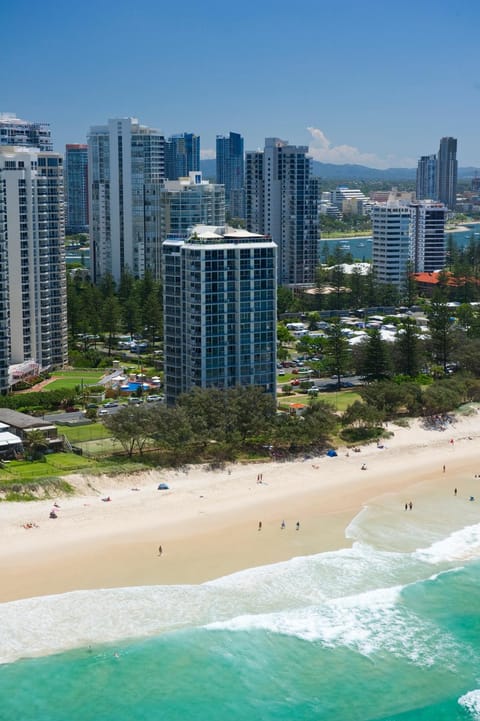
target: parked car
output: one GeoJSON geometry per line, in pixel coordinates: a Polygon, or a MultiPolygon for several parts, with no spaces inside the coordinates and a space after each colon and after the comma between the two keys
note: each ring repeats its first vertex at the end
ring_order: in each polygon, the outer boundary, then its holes
{"type": "Polygon", "coordinates": [[[290,381],[290,383],[292,386],[296,386],[300,385],[300,380],[297,378],[294,379],[290,381]]]}
{"type": "Polygon", "coordinates": [[[164,400],[163,396],[159,395],[151,395],[147,397],[147,403],[149,403],[160,402],[164,400]]]}
{"type": "Polygon", "coordinates": [[[169,486],[167,483],[163,482],[162,482],[158,485],[157,490],[169,490],[169,486]]]}
{"type": "Polygon", "coordinates": [[[104,404],[104,408],[111,408],[118,407],[119,404],[116,402],[112,401],[104,404]]]}

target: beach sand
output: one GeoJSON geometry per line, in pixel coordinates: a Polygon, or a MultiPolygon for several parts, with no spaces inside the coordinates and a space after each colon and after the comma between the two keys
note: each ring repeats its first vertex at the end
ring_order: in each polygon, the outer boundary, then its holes
{"type": "Polygon", "coordinates": [[[460,416],[443,431],[424,429],[416,419],[407,429],[390,423],[387,429],[395,434],[379,449],[375,444],[363,446],[360,453],[339,449],[338,456],[293,461],[229,465],[225,469],[212,471],[202,466],[190,466],[185,472],[160,470],[113,477],[71,477],[79,492],[73,497],[58,498],[58,519],[48,518],[54,500],[25,503],[0,503],[0,602],[73,590],[142,585],[199,583],[240,570],[348,546],[345,529],[366,503],[384,504],[405,514],[404,504],[413,501],[412,513],[424,512],[434,497],[452,501],[455,487],[462,502],[476,495],[480,504],[480,415],[476,412],[468,416],[460,416]],[[156,490],[160,480],[169,483],[169,490],[156,490]],[[258,474],[262,474],[263,482],[257,482],[258,474]],[[24,523],[37,524],[26,529],[24,523]],[[101,501],[109,495],[111,502],[101,501]]]}

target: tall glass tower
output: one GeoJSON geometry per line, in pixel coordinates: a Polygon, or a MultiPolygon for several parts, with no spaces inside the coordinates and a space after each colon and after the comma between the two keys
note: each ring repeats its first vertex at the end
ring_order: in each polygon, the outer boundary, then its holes
{"type": "Polygon", "coordinates": [[[166,142],[165,159],[165,176],[170,180],[176,180],[182,177],[188,177],[190,172],[200,170],[200,137],[192,133],[184,133],[171,136],[166,142]]]}
{"type": "Polygon", "coordinates": [[[66,210],[66,233],[71,234],[84,233],[88,232],[88,146],[85,144],[67,144],[65,155],[65,188],[66,210]]]}
{"type": "Polygon", "coordinates": [[[437,200],[443,203],[451,210],[455,210],[457,185],[458,163],[456,158],[457,148],[457,139],[450,137],[445,137],[440,140],[440,145],[437,157],[437,200]]]}
{"type": "Polygon", "coordinates": [[[245,172],[244,151],[244,138],[238,133],[230,132],[228,137],[218,135],[216,139],[216,182],[225,186],[226,210],[230,217],[235,218],[245,218],[244,197],[244,176],[245,172]]]}

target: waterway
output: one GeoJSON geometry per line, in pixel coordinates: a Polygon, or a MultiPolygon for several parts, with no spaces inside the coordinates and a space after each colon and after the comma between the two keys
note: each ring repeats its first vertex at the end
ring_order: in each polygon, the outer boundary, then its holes
{"type": "MultiPolygon", "coordinates": [[[[322,240],[320,242],[320,257],[323,261],[325,252],[324,249],[326,243],[329,253],[333,252],[338,245],[344,252],[351,253],[355,260],[363,262],[369,262],[372,258],[372,236],[366,236],[362,237],[356,236],[322,240]]],[[[446,231],[446,237],[452,235],[459,249],[465,247],[468,243],[473,233],[476,240],[480,240],[480,223],[473,223],[464,226],[468,230],[463,230],[450,232],[446,231]]]]}

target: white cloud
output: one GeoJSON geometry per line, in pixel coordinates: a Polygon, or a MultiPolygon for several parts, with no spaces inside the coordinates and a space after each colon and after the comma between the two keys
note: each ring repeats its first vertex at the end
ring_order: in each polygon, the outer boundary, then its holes
{"type": "Polygon", "coordinates": [[[216,155],[215,150],[213,149],[201,149],[200,152],[200,156],[201,160],[214,159],[215,159],[216,155]]]}
{"type": "Polygon", "coordinates": [[[316,160],[321,162],[337,164],[359,164],[374,168],[403,167],[413,167],[416,163],[410,159],[399,159],[394,156],[390,155],[386,158],[382,158],[372,153],[363,153],[356,147],[345,144],[333,146],[329,140],[321,129],[310,126],[307,129],[312,136],[312,140],[309,149],[309,154],[316,160]]]}

